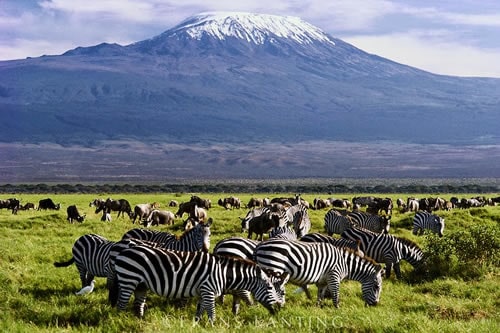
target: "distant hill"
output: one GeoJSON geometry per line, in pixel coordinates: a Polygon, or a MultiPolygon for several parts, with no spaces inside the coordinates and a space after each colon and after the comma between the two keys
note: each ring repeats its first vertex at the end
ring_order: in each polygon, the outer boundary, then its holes
{"type": "Polygon", "coordinates": [[[126,46],[105,43],[90,47],[79,47],[59,55],[0,62],[0,142],[30,144],[53,143],[91,148],[101,147],[103,141],[134,141],[143,143],[196,144],[211,146],[221,143],[238,145],[329,141],[372,143],[381,141],[405,144],[498,145],[500,141],[500,79],[486,78],[466,78],[437,75],[391,61],[365,52],[297,18],[245,13],[206,13],[189,18],[158,36],[126,46]]]}

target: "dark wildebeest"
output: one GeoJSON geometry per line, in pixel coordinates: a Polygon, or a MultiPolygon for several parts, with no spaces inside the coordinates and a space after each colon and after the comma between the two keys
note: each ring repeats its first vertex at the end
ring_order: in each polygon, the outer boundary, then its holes
{"type": "Polygon", "coordinates": [[[170,207],[176,207],[178,206],[178,202],[175,200],[170,200],[169,204],[167,205],[170,207]]]}
{"type": "Polygon", "coordinates": [[[204,208],[208,210],[211,208],[211,200],[209,199],[203,199],[197,196],[193,195],[190,200],[191,203],[195,203],[198,207],[204,208]]]}
{"type": "Polygon", "coordinates": [[[263,234],[269,232],[270,230],[279,226],[279,216],[275,214],[262,214],[252,218],[249,222],[248,239],[252,239],[253,232],[255,233],[258,240],[263,241],[263,234]]]}
{"type": "Polygon", "coordinates": [[[250,209],[252,208],[263,207],[264,205],[263,199],[259,198],[256,198],[252,197],[249,201],[246,207],[250,209]]]}
{"type": "Polygon", "coordinates": [[[126,213],[131,219],[133,215],[131,207],[128,201],[125,199],[114,200],[114,199],[109,198],[105,201],[97,199],[93,201],[99,205],[96,209],[95,214],[99,213],[100,211],[104,211],[105,213],[109,213],[112,211],[118,211],[117,218],[121,216],[123,217],[126,213]],[[100,200],[97,203],[96,200],[100,200]]]}
{"type": "Polygon", "coordinates": [[[313,201],[313,209],[317,210],[324,209],[331,206],[331,201],[327,199],[317,198],[316,197],[313,201]]]}
{"type": "Polygon", "coordinates": [[[81,223],[84,221],[85,217],[85,215],[81,216],[75,204],[67,207],[67,221],[68,219],[69,223],[73,223],[73,220],[75,220],[81,223]]]}
{"type": "Polygon", "coordinates": [[[38,210],[59,210],[60,208],[60,203],[54,204],[53,200],[49,198],[45,198],[47,199],[42,199],[39,201],[38,210]]]}
{"type": "Polygon", "coordinates": [[[12,211],[12,214],[17,214],[17,212],[20,208],[20,202],[18,199],[14,198],[8,198],[10,199],[0,200],[0,209],[6,208],[12,211]]]}
{"type": "Polygon", "coordinates": [[[392,215],[393,203],[391,198],[375,198],[373,202],[369,204],[366,211],[371,214],[377,215],[380,211],[384,211],[387,215],[392,215]]]}
{"type": "Polygon", "coordinates": [[[35,204],[30,202],[27,203],[20,208],[22,210],[26,210],[35,209],[35,204]]]}

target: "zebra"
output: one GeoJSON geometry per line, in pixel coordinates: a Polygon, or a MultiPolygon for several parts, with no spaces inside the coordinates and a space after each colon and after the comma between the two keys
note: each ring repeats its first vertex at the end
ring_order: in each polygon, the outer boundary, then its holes
{"type": "Polygon", "coordinates": [[[277,238],[293,240],[297,240],[297,235],[296,231],[292,229],[288,226],[281,226],[283,227],[278,226],[278,227],[273,228],[269,234],[269,238],[277,238]]]}
{"type": "MultiPolygon", "coordinates": [[[[253,252],[259,241],[240,237],[229,237],[218,242],[214,247],[213,254],[224,256],[234,257],[249,260],[253,260],[253,252]]],[[[232,313],[236,314],[239,312],[240,300],[246,301],[247,305],[252,305],[253,302],[248,291],[239,291],[233,293],[232,313]]],[[[285,301],[285,290],[280,290],[279,285],[275,285],[275,287],[278,292],[282,292],[281,296],[283,297],[283,304],[285,301]]],[[[223,302],[225,296],[221,294],[221,301],[223,302]]]]}
{"type": "Polygon", "coordinates": [[[258,244],[254,252],[254,258],[258,265],[276,272],[285,272],[290,274],[289,282],[304,287],[308,284],[316,284],[318,288],[318,304],[320,305],[327,292],[331,294],[335,307],[339,307],[339,292],[340,282],[345,278],[362,282],[362,296],[367,305],[375,305],[379,302],[382,285],[382,267],[369,258],[363,258],[346,248],[339,248],[329,243],[310,243],[277,239],[272,239],[258,244]]]}
{"type": "Polygon", "coordinates": [[[311,227],[311,222],[308,214],[308,210],[307,206],[299,203],[290,207],[286,210],[286,214],[288,217],[288,224],[292,225],[298,238],[299,238],[306,234],[310,231],[311,227]]]}
{"type": "MultiPolygon", "coordinates": [[[[174,299],[199,296],[195,320],[199,322],[205,310],[212,325],[215,319],[215,298],[225,292],[240,290],[248,290],[252,292],[257,300],[273,314],[278,310],[283,301],[276,290],[268,273],[251,261],[214,255],[202,252],[186,252],[166,250],[139,245],[122,251],[117,257],[115,264],[116,273],[112,287],[109,292],[109,299],[112,306],[116,305],[121,310],[125,309],[133,292],[135,295],[134,306],[139,317],[143,318],[147,289],[151,290],[158,295],[174,299]]],[[[288,279],[288,274],[281,274],[273,277],[280,280],[282,290],[288,279]]]]}
{"type": "Polygon", "coordinates": [[[335,209],[331,209],[325,214],[324,221],[324,228],[326,233],[331,237],[334,233],[339,235],[345,230],[353,227],[353,223],[349,216],[344,216],[335,209]]]}
{"type": "Polygon", "coordinates": [[[360,256],[360,257],[364,257],[364,253],[361,250],[359,246],[359,241],[353,241],[348,239],[342,238],[334,238],[330,236],[319,233],[311,233],[301,236],[300,241],[312,243],[310,242],[321,242],[328,243],[341,248],[345,247],[350,249],[360,256]]]}
{"type": "Polygon", "coordinates": [[[359,240],[361,249],[365,255],[370,257],[377,262],[386,264],[385,272],[388,279],[390,276],[393,265],[396,276],[400,279],[402,276],[400,270],[400,261],[403,259],[409,262],[415,268],[422,263],[424,254],[417,244],[407,239],[401,237],[397,237],[389,234],[380,234],[365,229],[355,228],[345,230],[340,237],[355,241],[359,240]]]}
{"type": "Polygon", "coordinates": [[[65,262],[55,262],[54,267],[66,267],[74,263],[78,269],[82,285],[82,289],[87,286],[89,286],[95,277],[106,277],[108,273],[108,262],[110,250],[114,243],[99,235],[95,234],[87,234],[78,238],[75,242],[72,249],[72,258],[65,262]]]}
{"type": "Polygon", "coordinates": [[[369,214],[362,212],[358,211],[356,212],[352,212],[348,215],[351,220],[356,227],[366,229],[375,232],[380,233],[382,232],[386,234],[389,232],[390,226],[390,222],[391,216],[382,216],[369,214]]]}
{"type": "Polygon", "coordinates": [[[178,237],[170,233],[140,228],[131,229],[123,235],[122,239],[130,238],[149,241],[162,244],[161,247],[173,250],[186,251],[200,251],[208,252],[210,245],[210,227],[213,221],[210,217],[207,222],[198,224],[178,237]]]}
{"type": "Polygon", "coordinates": [[[424,229],[428,229],[442,237],[445,225],[444,222],[444,218],[438,216],[424,211],[420,211],[415,214],[413,221],[413,235],[421,234],[422,236],[424,229]]]}

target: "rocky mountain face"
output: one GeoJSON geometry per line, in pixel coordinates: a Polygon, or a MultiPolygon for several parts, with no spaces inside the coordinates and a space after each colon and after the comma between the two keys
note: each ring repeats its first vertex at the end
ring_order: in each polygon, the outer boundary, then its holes
{"type": "Polygon", "coordinates": [[[289,144],[318,141],[325,142],[399,142],[403,144],[493,145],[500,143],[498,128],[500,121],[500,79],[484,78],[466,78],[437,75],[391,61],[365,52],[297,18],[245,13],[205,13],[187,19],[176,26],[150,39],[124,46],[105,43],[90,47],[78,47],[61,55],[0,62],[0,142],[25,144],[56,143],[64,146],[99,147],[102,141],[125,140],[152,143],[217,145],[221,143],[238,145],[289,144]]]}

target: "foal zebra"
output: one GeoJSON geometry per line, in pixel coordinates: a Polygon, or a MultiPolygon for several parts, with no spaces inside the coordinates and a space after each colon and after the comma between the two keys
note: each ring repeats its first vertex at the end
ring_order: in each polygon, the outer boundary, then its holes
{"type": "Polygon", "coordinates": [[[210,217],[207,222],[198,224],[178,237],[170,233],[153,230],[137,228],[129,230],[128,232],[123,235],[122,240],[130,238],[149,241],[157,243],[161,243],[161,247],[173,250],[194,252],[195,251],[201,251],[208,252],[210,245],[210,227],[212,223],[212,219],[210,217]]]}
{"type": "MultiPolygon", "coordinates": [[[[115,265],[116,273],[113,285],[109,292],[109,296],[112,306],[117,305],[120,310],[124,310],[132,294],[136,294],[134,303],[138,316],[143,318],[147,290],[149,289],[161,296],[165,296],[169,298],[182,298],[200,296],[198,303],[195,319],[199,321],[206,310],[211,324],[215,319],[215,298],[225,292],[240,290],[248,290],[252,292],[257,300],[273,314],[283,301],[273,285],[272,280],[259,266],[249,261],[214,255],[202,252],[188,252],[172,251],[142,246],[136,246],[122,251],[116,259],[115,265]]],[[[281,275],[277,278],[281,281],[281,289],[288,279],[287,275],[281,275]]]]}
{"type": "Polygon", "coordinates": [[[74,263],[78,269],[82,285],[82,288],[90,285],[94,277],[106,277],[107,275],[109,254],[110,250],[114,243],[99,235],[93,234],[89,234],[79,237],[74,244],[72,250],[72,258],[65,262],[55,262],[54,267],[66,267],[74,263]]]}
{"type": "Polygon", "coordinates": [[[413,234],[416,235],[418,234],[422,235],[425,228],[432,231],[432,232],[437,233],[442,238],[445,225],[444,222],[444,218],[438,216],[425,211],[420,211],[415,214],[413,221],[413,234]]]}
{"type": "Polygon", "coordinates": [[[327,293],[331,294],[335,307],[339,306],[339,292],[340,282],[345,278],[361,282],[363,298],[368,305],[378,304],[382,287],[382,267],[368,258],[364,258],[345,248],[339,248],[327,243],[309,243],[276,239],[272,239],[258,244],[254,252],[254,258],[259,266],[278,272],[285,272],[290,274],[290,282],[304,288],[308,284],[316,284],[318,288],[318,304],[320,304],[327,293]]]}
{"type": "Polygon", "coordinates": [[[348,215],[353,224],[357,226],[356,227],[365,229],[378,233],[384,232],[382,233],[386,234],[389,232],[390,226],[390,222],[391,216],[383,216],[368,214],[363,212],[357,211],[359,212],[352,212],[348,215]]]}
{"type": "Polygon", "coordinates": [[[359,241],[360,247],[364,254],[379,263],[385,263],[386,278],[390,277],[392,266],[394,266],[394,270],[397,277],[401,279],[400,262],[403,259],[409,262],[415,269],[423,260],[423,252],[416,244],[409,240],[388,234],[383,234],[375,233],[365,229],[352,228],[344,231],[340,237],[355,241],[359,241]]]}

